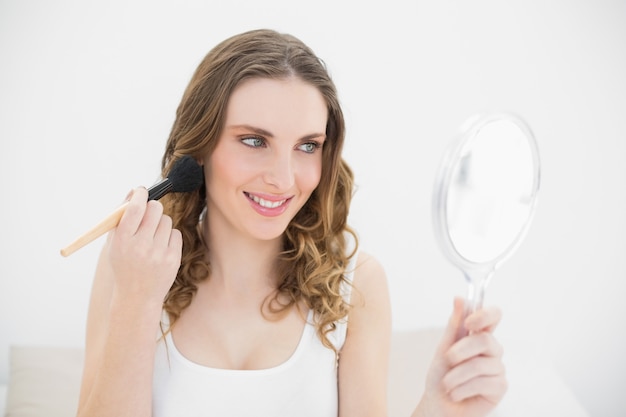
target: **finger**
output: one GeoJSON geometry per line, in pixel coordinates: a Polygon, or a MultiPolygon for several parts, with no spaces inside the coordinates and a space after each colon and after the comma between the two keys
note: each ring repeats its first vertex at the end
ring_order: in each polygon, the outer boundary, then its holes
{"type": "Polygon", "coordinates": [[[129,192],[123,201],[123,203],[129,202],[134,192],[134,189],[130,190],[129,192]]]}
{"type": "Polygon", "coordinates": [[[504,375],[499,375],[495,376],[483,376],[475,378],[455,388],[448,393],[452,401],[458,402],[475,397],[480,397],[491,403],[496,404],[500,401],[506,392],[508,387],[506,379],[504,375]]]}
{"type": "Polygon", "coordinates": [[[171,253],[173,257],[173,262],[180,266],[182,258],[182,250],[183,242],[182,233],[177,229],[172,229],[170,234],[169,243],[169,253],[171,253]]]}
{"type": "Polygon", "coordinates": [[[155,243],[162,246],[166,249],[170,244],[170,238],[172,231],[172,219],[167,215],[161,215],[159,223],[154,234],[154,239],[155,243]]]}
{"type": "Polygon", "coordinates": [[[144,216],[148,194],[147,189],[140,187],[133,190],[124,213],[121,218],[117,228],[118,230],[117,234],[124,237],[129,237],[134,235],[138,229],[144,216]]]}
{"type": "Polygon", "coordinates": [[[144,215],[139,228],[136,235],[144,237],[153,241],[158,227],[161,221],[163,213],[163,207],[161,203],[155,200],[147,201],[144,215]]]}
{"type": "Polygon", "coordinates": [[[463,325],[471,332],[477,332],[484,331],[493,332],[500,322],[502,317],[502,312],[499,308],[493,307],[489,307],[478,310],[467,317],[463,325]]]}
{"type": "Polygon", "coordinates": [[[446,392],[449,392],[462,385],[476,378],[486,376],[494,376],[503,375],[505,371],[504,365],[500,359],[495,357],[478,356],[464,362],[448,371],[442,380],[442,383],[446,392]]]}
{"type": "Polygon", "coordinates": [[[492,334],[487,332],[479,332],[467,336],[455,343],[446,353],[446,359],[449,366],[454,367],[472,358],[479,356],[483,356],[501,358],[503,353],[502,347],[492,334]]]}

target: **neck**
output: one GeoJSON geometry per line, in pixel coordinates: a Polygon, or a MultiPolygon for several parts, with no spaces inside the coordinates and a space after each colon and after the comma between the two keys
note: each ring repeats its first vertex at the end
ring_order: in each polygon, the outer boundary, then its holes
{"type": "Polygon", "coordinates": [[[265,293],[275,290],[278,285],[275,272],[275,263],[281,247],[281,238],[266,241],[253,239],[229,230],[222,230],[218,224],[209,224],[207,220],[203,225],[203,230],[209,250],[209,259],[211,266],[211,285],[225,294],[231,293],[240,295],[265,293]]]}

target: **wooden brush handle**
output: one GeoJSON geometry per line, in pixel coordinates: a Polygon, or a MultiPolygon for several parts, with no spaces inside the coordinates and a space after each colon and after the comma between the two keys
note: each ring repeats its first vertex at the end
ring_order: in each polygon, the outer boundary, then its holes
{"type": "Polygon", "coordinates": [[[79,237],[69,245],[60,251],[62,256],[67,257],[76,251],[117,226],[128,205],[128,202],[126,202],[95,226],[79,237]]]}

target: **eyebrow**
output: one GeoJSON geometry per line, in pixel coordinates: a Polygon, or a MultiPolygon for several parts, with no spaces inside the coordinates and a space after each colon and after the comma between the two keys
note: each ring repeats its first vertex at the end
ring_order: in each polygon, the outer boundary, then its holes
{"type": "MultiPolygon", "coordinates": [[[[270,138],[274,138],[274,135],[270,132],[264,129],[250,125],[244,124],[236,125],[227,126],[228,129],[238,129],[250,131],[261,136],[269,137],[270,138]]],[[[312,133],[304,136],[299,139],[304,140],[308,140],[316,138],[322,137],[326,139],[326,133],[312,133]]]]}

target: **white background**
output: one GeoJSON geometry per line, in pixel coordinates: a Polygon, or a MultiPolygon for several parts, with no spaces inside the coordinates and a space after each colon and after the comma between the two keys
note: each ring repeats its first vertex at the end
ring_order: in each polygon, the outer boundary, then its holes
{"type": "Polygon", "coordinates": [[[579,400],[594,417],[625,415],[626,409],[626,302],[626,11],[626,1],[520,1],[389,0],[382,2],[313,1],[300,4],[287,0],[247,1],[88,1],[0,0],[0,177],[2,182],[0,289],[0,383],[7,383],[9,344],[81,345],[90,284],[101,239],[66,259],[59,256],[59,250],[115,208],[133,186],[153,184],[158,178],[160,157],[182,92],[197,64],[210,48],[226,37],[250,28],[267,27],[291,33],[305,41],[325,60],[338,87],[349,125],[345,158],[354,166],[358,187],[350,219],[361,235],[363,248],[379,257],[388,272],[396,330],[444,325],[454,297],[466,291],[461,274],[446,262],[436,246],[431,225],[431,192],[439,160],[459,125],[472,114],[488,110],[512,110],[528,121],[539,143],[543,166],[540,201],[533,225],[517,253],[496,273],[485,302],[499,305],[506,313],[498,333],[511,349],[524,346],[547,357],[579,400]]]}

